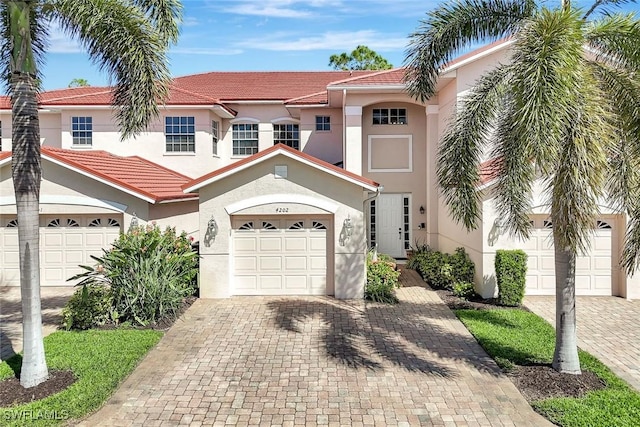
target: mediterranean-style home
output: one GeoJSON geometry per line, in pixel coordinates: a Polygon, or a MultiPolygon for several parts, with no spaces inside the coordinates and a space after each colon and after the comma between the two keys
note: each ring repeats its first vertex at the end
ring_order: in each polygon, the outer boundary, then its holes
{"type": "MultiPolygon", "coordinates": [[[[360,298],[364,293],[366,249],[376,246],[378,251],[402,259],[414,244],[423,243],[445,252],[464,247],[476,265],[476,290],[486,297],[495,294],[494,254],[497,248],[522,248],[529,254],[528,294],[555,294],[554,259],[547,208],[538,191],[530,217],[534,228],[531,239],[522,242],[503,234],[488,190],[484,194],[482,221],[478,229],[469,233],[451,219],[437,192],[435,173],[437,145],[458,100],[482,72],[508,59],[510,41],[500,41],[460,57],[443,68],[435,96],[423,104],[406,94],[402,69],[380,71],[272,72],[213,72],[175,78],[159,118],[138,138],[122,141],[113,117],[109,87],[81,87],[43,92],[39,98],[43,175],[41,195],[41,265],[43,286],[69,285],[66,279],[79,272],[78,264],[86,264],[131,224],[152,222],[185,231],[200,243],[201,297],[225,297],[236,295],[333,295],[338,298],[360,298]]],[[[578,294],[635,297],[640,291],[618,266],[626,218],[602,205],[602,217],[595,223],[590,252],[578,258],[576,287],[578,294]]],[[[11,177],[11,109],[7,97],[0,100],[1,142],[0,165],[0,286],[19,286],[15,205],[11,177]]],[[[480,188],[492,189],[492,158],[482,164],[480,188]]]]}

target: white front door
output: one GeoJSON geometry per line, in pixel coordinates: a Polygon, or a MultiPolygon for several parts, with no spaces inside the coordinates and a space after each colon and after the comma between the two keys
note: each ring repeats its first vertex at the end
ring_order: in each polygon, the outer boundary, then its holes
{"type": "Polygon", "coordinates": [[[402,194],[381,194],[376,201],[376,208],[375,217],[378,252],[387,254],[393,257],[405,257],[404,248],[403,230],[404,226],[403,217],[403,202],[404,198],[402,194]]]}

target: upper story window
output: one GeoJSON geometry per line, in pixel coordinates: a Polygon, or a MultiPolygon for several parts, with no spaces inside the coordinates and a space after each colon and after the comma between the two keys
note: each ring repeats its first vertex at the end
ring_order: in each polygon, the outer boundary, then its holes
{"type": "Polygon", "coordinates": [[[193,116],[174,116],[172,117],[165,117],[166,152],[186,152],[195,153],[195,120],[193,116]]]}
{"type": "Polygon", "coordinates": [[[300,150],[299,124],[274,124],[274,145],[280,143],[287,145],[295,149],[300,150]]]}
{"type": "Polygon", "coordinates": [[[232,131],[233,135],[233,155],[236,156],[252,155],[258,152],[258,123],[239,123],[233,125],[232,131]]]}
{"type": "Polygon", "coordinates": [[[80,116],[76,117],[72,117],[72,141],[73,145],[90,146],[92,145],[92,117],[83,117],[80,116]]]}
{"type": "Polygon", "coordinates": [[[329,131],[331,130],[330,121],[330,116],[316,116],[315,121],[316,119],[316,131],[329,131]]]}
{"type": "Polygon", "coordinates": [[[381,109],[373,109],[373,125],[387,125],[389,124],[394,125],[403,124],[401,125],[407,124],[407,113],[405,108],[383,108],[381,109]]]}
{"type": "Polygon", "coordinates": [[[217,121],[212,121],[212,149],[213,155],[218,155],[218,151],[219,131],[219,122],[217,121]]]}

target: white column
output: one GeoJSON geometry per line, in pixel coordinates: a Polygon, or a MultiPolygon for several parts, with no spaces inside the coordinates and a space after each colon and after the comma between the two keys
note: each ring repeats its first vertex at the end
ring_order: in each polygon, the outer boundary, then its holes
{"type": "Polygon", "coordinates": [[[438,129],[439,105],[426,105],[427,124],[426,129],[426,163],[427,170],[426,195],[427,223],[426,221],[427,237],[427,241],[430,246],[437,249],[438,243],[438,205],[439,201],[438,192],[436,170],[436,163],[438,148],[438,129]]]}
{"type": "Polygon", "coordinates": [[[363,143],[362,138],[362,106],[345,106],[344,110],[345,116],[345,139],[344,144],[345,148],[344,169],[362,176],[363,152],[362,147],[363,143]]]}

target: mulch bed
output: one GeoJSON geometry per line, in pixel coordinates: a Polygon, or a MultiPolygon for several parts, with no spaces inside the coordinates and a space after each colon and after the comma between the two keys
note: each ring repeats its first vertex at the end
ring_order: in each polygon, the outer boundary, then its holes
{"type": "Polygon", "coordinates": [[[14,377],[0,381],[0,408],[27,403],[42,399],[49,396],[64,390],[73,384],[77,380],[72,371],[51,371],[49,374],[49,379],[38,385],[27,389],[20,384],[19,379],[14,377]]]}
{"type": "MultiPolygon", "coordinates": [[[[581,375],[563,374],[556,371],[548,364],[526,366],[516,365],[505,373],[511,380],[528,402],[551,398],[568,397],[576,398],[584,396],[587,392],[604,389],[606,385],[596,374],[584,370],[581,375]]],[[[438,290],[431,288],[435,291],[446,305],[452,310],[465,309],[485,310],[518,309],[530,311],[525,307],[509,307],[498,305],[496,299],[483,299],[479,297],[471,300],[466,300],[458,297],[448,290],[438,290]]],[[[425,282],[426,287],[430,286],[425,282]]]]}
{"type": "MultiPolygon", "coordinates": [[[[77,380],[72,371],[50,371],[48,380],[34,387],[26,389],[20,385],[19,379],[15,377],[10,378],[0,381],[0,408],[7,407],[30,402],[42,399],[62,391],[72,385],[77,380]]],[[[198,298],[194,296],[185,299],[176,314],[175,318],[168,318],[140,329],[168,330],[175,322],[198,298]]],[[[116,325],[105,325],[99,329],[116,329],[116,325]]]]}

